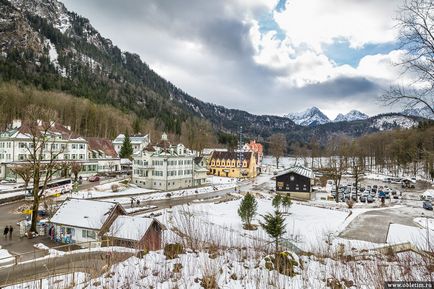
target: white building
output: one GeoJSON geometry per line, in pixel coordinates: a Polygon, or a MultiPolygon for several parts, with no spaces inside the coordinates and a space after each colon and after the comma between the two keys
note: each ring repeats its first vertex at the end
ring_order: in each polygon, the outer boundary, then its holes
{"type": "MultiPolygon", "coordinates": [[[[141,151],[150,144],[150,139],[149,135],[131,135],[133,136],[129,136],[133,149],[133,153],[137,153],[141,151]]],[[[124,134],[120,134],[112,141],[115,150],[118,155],[122,147],[123,143],[125,139],[125,135],[124,134]]]]}
{"type": "MultiPolygon", "coordinates": [[[[74,134],[68,126],[64,126],[55,122],[45,123],[38,121],[38,125],[41,126],[41,130],[48,127],[47,134],[48,139],[42,151],[42,158],[49,160],[52,155],[56,155],[56,159],[72,161],[86,162],[88,158],[88,145],[86,140],[78,135],[74,134]]],[[[32,151],[32,137],[29,126],[23,123],[19,120],[14,120],[8,130],[0,133],[0,179],[9,178],[15,178],[15,175],[7,168],[12,165],[26,162],[30,158],[32,151]]]]}
{"type": "Polygon", "coordinates": [[[198,165],[194,161],[195,156],[192,151],[188,149],[182,144],[172,145],[168,140],[166,134],[163,134],[160,142],[155,145],[149,145],[134,155],[132,179],[134,183],[140,186],[150,189],[169,190],[185,188],[202,185],[205,181],[206,177],[207,169],[198,165]]]}
{"type": "Polygon", "coordinates": [[[83,165],[81,175],[86,176],[93,175],[99,173],[109,174],[116,173],[120,172],[122,169],[121,160],[115,150],[111,140],[102,138],[92,137],[87,137],[86,139],[88,143],[88,157],[87,161],[83,165]]]}
{"type": "Polygon", "coordinates": [[[99,246],[103,236],[108,232],[113,223],[119,215],[126,215],[126,212],[121,205],[117,203],[82,199],[66,199],[49,221],[50,225],[48,232],[57,242],[66,243],[77,243],[84,248],[88,246],[95,247],[99,246]]]}
{"type": "MultiPolygon", "coordinates": [[[[84,138],[72,132],[69,126],[65,126],[55,122],[47,123],[40,122],[41,128],[46,128],[49,124],[49,128],[47,132],[48,140],[43,150],[43,155],[48,161],[55,154],[58,161],[79,162],[82,166],[82,170],[79,175],[86,176],[94,175],[98,173],[116,173],[121,172],[122,168],[121,160],[118,155],[110,139],[96,138],[94,137],[84,138]]],[[[0,179],[16,179],[17,177],[10,169],[11,166],[27,162],[31,155],[32,137],[29,126],[19,120],[15,120],[6,131],[0,133],[0,179]]]]}

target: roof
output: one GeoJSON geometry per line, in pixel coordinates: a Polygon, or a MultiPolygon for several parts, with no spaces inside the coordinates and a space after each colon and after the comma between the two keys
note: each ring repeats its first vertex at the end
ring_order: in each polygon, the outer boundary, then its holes
{"type": "Polygon", "coordinates": [[[256,140],[251,140],[250,143],[246,144],[250,149],[252,151],[259,154],[263,154],[263,147],[261,143],[257,143],[256,140]]]}
{"type": "MultiPolygon", "coordinates": [[[[229,160],[238,160],[240,152],[219,151],[214,151],[211,156],[211,161],[212,159],[229,160]]],[[[247,161],[249,163],[252,156],[252,152],[241,152],[242,156],[242,159],[247,161]]]]}
{"type": "Polygon", "coordinates": [[[303,166],[295,166],[277,175],[276,177],[284,175],[292,172],[297,174],[308,178],[313,179],[315,176],[312,170],[303,166]]]}
{"type": "Polygon", "coordinates": [[[111,202],[107,202],[83,199],[67,199],[62,204],[50,220],[51,223],[66,225],[73,227],[78,227],[98,230],[101,229],[114,209],[118,206],[118,203],[111,202]]]}
{"type": "Polygon", "coordinates": [[[157,222],[163,229],[164,227],[159,221],[154,218],[149,218],[129,216],[118,216],[111,226],[108,235],[115,238],[129,240],[140,241],[154,222],[157,222]]]}
{"type": "Polygon", "coordinates": [[[225,148],[205,148],[202,150],[202,154],[206,155],[210,155],[215,151],[229,151],[225,148]]]}
{"type": "Polygon", "coordinates": [[[91,137],[87,137],[86,139],[88,142],[89,150],[100,151],[101,151],[107,156],[115,158],[118,157],[118,156],[111,141],[111,140],[103,138],[91,137]]]}
{"type": "Polygon", "coordinates": [[[200,165],[204,158],[205,157],[198,156],[200,157],[196,157],[194,158],[194,162],[196,165],[200,165]]]}
{"type": "Polygon", "coordinates": [[[70,126],[65,126],[59,123],[52,121],[51,122],[45,121],[39,121],[34,123],[35,127],[32,127],[31,123],[24,121],[20,121],[18,126],[11,129],[7,132],[3,132],[10,137],[28,137],[36,127],[39,133],[45,131],[47,132],[47,135],[59,135],[65,140],[69,140],[86,141],[75,133],[71,131],[70,126]]]}
{"type": "MultiPolygon", "coordinates": [[[[137,134],[133,135],[129,135],[130,141],[133,144],[139,144],[149,142],[149,135],[146,135],[137,134]]],[[[113,141],[113,143],[123,143],[125,136],[124,134],[119,134],[113,141]]]]}

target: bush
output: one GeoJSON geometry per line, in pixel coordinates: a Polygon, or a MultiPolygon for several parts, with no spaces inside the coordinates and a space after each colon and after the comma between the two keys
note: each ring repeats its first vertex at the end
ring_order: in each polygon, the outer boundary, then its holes
{"type": "Polygon", "coordinates": [[[218,285],[215,276],[209,275],[211,276],[203,276],[202,280],[200,284],[204,289],[218,289],[218,285]]]}
{"type": "Polygon", "coordinates": [[[167,259],[173,259],[178,257],[178,255],[183,253],[184,251],[184,249],[182,245],[178,243],[174,243],[176,244],[167,244],[164,248],[164,255],[165,255],[167,259]]]}

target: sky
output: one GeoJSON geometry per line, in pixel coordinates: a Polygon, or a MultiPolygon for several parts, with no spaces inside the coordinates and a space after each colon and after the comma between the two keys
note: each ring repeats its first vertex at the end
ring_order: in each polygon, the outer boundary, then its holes
{"type": "Polygon", "coordinates": [[[356,109],[371,115],[383,112],[398,111],[398,107],[385,106],[378,101],[378,97],[393,84],[405,85],[411,81],[397,64],[405,53],[399,47],[395,18],[403,0],[223,0],[215,1],[193,0],[92,0],[63,0],[67,8],[89,19],[91,23],[101,34],[123,50],[138,54],[151,68],[184,91],[201,100],[258,114],[284,115],[288,113],[301,111],[315,105],[330,117],[356,109]]]}

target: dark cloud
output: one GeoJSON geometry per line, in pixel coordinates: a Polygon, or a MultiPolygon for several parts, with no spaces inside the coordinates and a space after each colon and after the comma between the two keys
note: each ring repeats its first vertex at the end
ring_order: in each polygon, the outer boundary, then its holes
{"type": "Polygon", "coordinates": [[[302,91],[305,96],[313,95],[318,96],[324,97],[328,99],[334,99],[351,98],[361,94],[362,95],[370,94],[374,95],[378,92],[380,88],[378,84],[363,77],[340,77],[321,83],[308,85],[303,88],[302,91]]]}
{"type": "Polygon", "coordinates": [[[269,13],[264,5],[252,5],[250,1],[236,1],[232,0],[216,1],[193,0],[187,1],[159,0],[130,0],[126,1],[108,0],[64,0],[66,7],[89,19],[95,28],[105,37],[109,38],[122,49],[139,54],[143,60],[163,76],[193,96],[203,100],[260,114],[282,114],[292,111],[301,110],[310,105],[326,104],[328,100],[346,99],[355,103],[369,95],[374,95],[378,88],[376,83],[363,78],[340,78],[300,88],[292,88],[280,85],[276,77],[281,76],[285,69],[273,69],[265,65],[259,65],[254,60],[255,51],[249,34],[253,23],[245,19],[258,18],[265,13],[269,13]],[[250,5],[248,10],[244,5],[250,5]]]}

